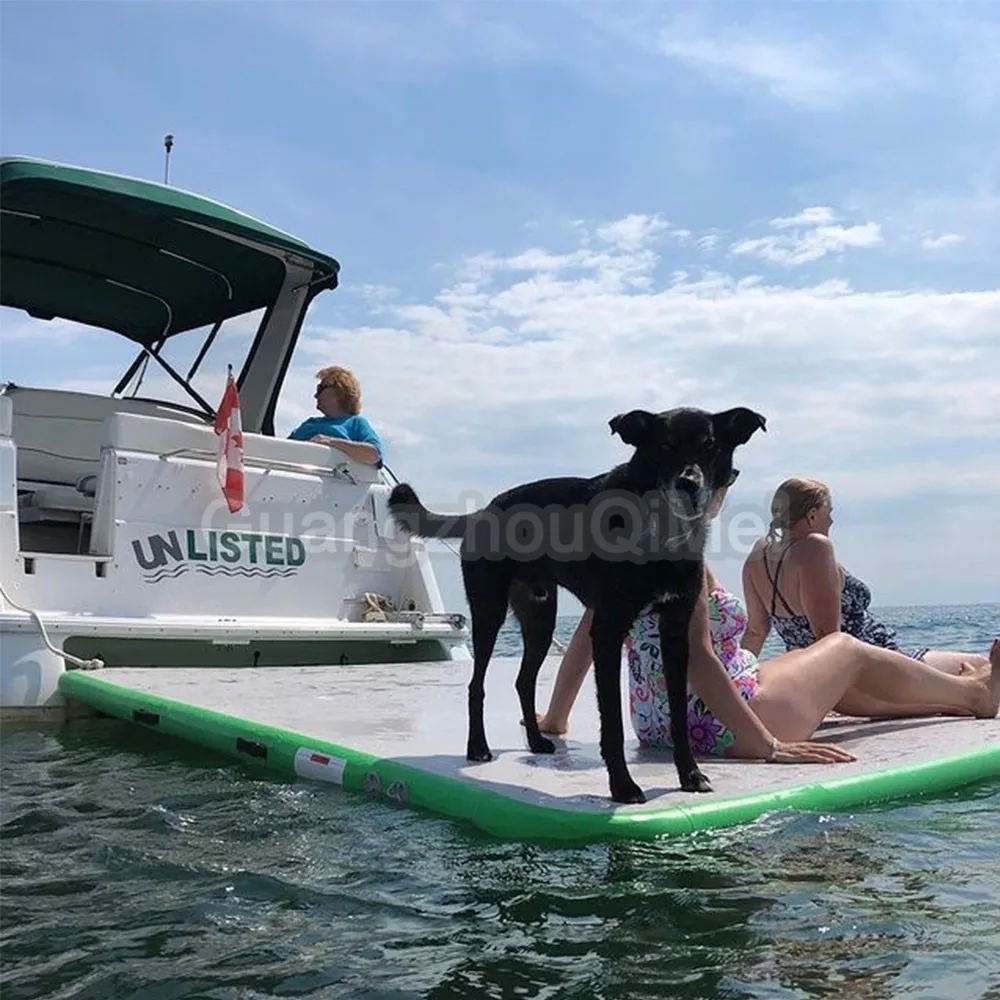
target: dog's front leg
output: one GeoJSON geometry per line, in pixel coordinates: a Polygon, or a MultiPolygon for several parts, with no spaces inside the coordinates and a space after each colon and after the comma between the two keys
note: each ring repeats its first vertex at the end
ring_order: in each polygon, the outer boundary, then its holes
{"type": "Polygon", "coordinates": [[[643,791],[631,778],[625,762],[621,691],[621,649],[628,628],[614,618],[595,611],[591,632],[595,680],[600,720],[600,748],[608,773],[612,801],[625,804],[642,803],[646,801],[643,791]]]}
{"type": "Polygon", "coordinates": [[[693,792],[708,792],[712,790],[709,781],[696,764],[691,746],[688,718],[688,670],[689,648],[688,628],[693,607],[691,602],[679,598],[659,614],[661,658],[669,704],[670,729],[674,758],[682,790],[693,792]]]}

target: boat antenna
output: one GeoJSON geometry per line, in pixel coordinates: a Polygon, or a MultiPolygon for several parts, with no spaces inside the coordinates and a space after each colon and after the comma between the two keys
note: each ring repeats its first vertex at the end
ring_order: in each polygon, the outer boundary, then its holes
{"type": "Polygon", "coordinates": [[[174,136],[171,134],[167,134],[164,139],[165,154],[164,177],[164,183],[165,185],[169,183],[169,165],[170,155],[174,142],[174,136]]]}

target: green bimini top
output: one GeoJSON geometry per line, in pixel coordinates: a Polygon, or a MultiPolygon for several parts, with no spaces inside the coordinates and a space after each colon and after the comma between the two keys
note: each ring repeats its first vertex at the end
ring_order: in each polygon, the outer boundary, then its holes
{"type": "Polygon", "coordinates": [[[114,331],[146,347],[170,336],[269,306],[276,298],[287,273],[283,262],[288,255],[312,264],[314,290],[337,287],[340,263],[290,235],[218,202],[158,183],[27,158],[0,158],[0,302],[41,319],[62,318],[114,331]]]}

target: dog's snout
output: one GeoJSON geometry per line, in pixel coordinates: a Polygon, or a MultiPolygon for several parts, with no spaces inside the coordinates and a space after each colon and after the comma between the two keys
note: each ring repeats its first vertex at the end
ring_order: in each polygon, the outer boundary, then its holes
{"type": "Polygon", "coordinates": [[[676,482],[678,488],[690,493],[697,493],[704,485],[704,476],[701,470],[698,466],[687,466],[678,476],[676,482]]]}

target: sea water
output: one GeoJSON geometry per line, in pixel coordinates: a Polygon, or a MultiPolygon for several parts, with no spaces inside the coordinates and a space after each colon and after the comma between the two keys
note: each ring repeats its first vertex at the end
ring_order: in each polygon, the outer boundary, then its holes
{"type": "MultiPolygon", "coordinates": [[[[255,1000],[296,997],[363,1000],[694,998],[1000,998],[1000,780],[920,801],[833,815],[773,815],[742,828],[650,843],[612,843],[569,848],[498,841],[466,827],[336,789],[251,775],[237,763],[111,720],[87,720],[60,727],[4,727],[0,742],[0,997],[93,1000],[255,1000]]],[[[1000,629],[1000,606],[880,609],[879,614],[899,630],[901,645],[984,650],[1000,629]]],[[[517,634],[506,628],[498,655],[517,655],[517,634]]],[[[563,619],[558,634],[568,640],[577,620],[563,619]]]]}

